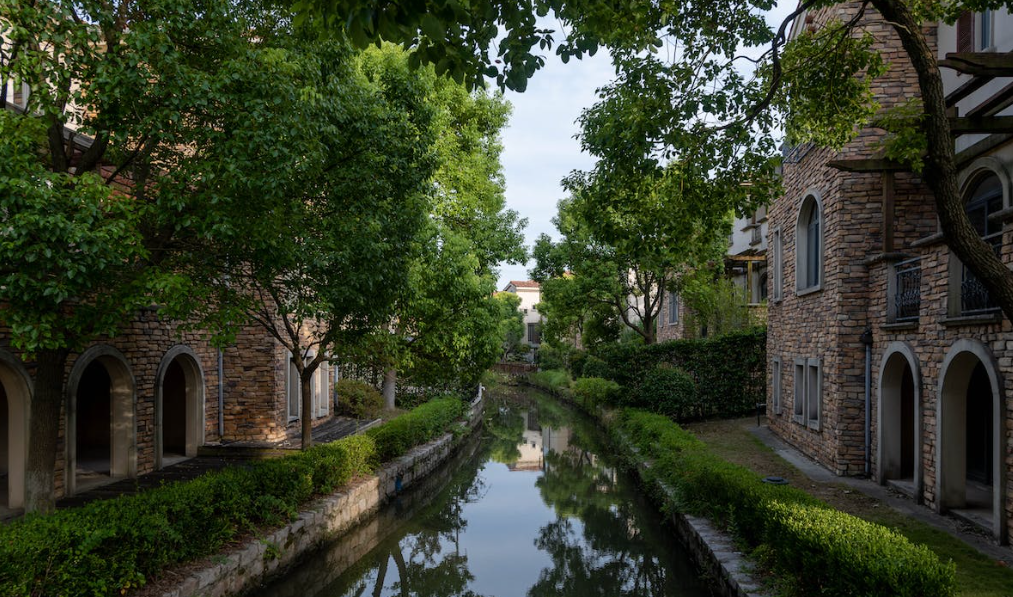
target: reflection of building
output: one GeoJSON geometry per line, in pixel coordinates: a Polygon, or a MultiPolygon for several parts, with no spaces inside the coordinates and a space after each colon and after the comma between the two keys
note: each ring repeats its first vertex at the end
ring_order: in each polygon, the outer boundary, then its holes
{"type": "MultiPolygon", "coordinates": [[[[729,248],[724,260],[724,275],[730,279],[741,296],[751,317],[762,322],[766,317],[767,287],[767,268],[766,261],[767,239],[767,207],[760,207],[748,217],[735,219],[729,241],[729,248]]],[[[687,308],[676,293],[666,291],[663,299],[658,321],[657,341],[678,339],[687,335],[686,324],[687,308]]]]}
{"type": "MultiPolygon", "coordinates": [[[[939,231],[934,198],[919,176],[880,156],[877,130],[867,129],[839,152],[804,144],[784,151],[784,194],[770,206],[771,301],[768,326],[769,424],[774,432],[840,476],[869,474],[939,511],[950,511],[976,523],[1001,542],[1013,534],[1012,386],[1013,330],[980,282],[951,252],[939,231]]],[[[953,116],[958,183],[966,213],[980,236],[1009,264],[1012,260],[1013,148],[1007,135],[962,134],[970,125],[1013,113],[1013,77],[993,78],[994,71],[978,68],[978,74],[957,74],[954,68],[974,70],[973,63],[989,63],[976,52],[998,53],[991,58],[1006,58],[1013,47],[1013,19],[1004,11],[964,14],[954,26],[940,25],[926,35],[950,65],[942,70],[946,102],[953,116]]],[[[891,69],[872,88],[885,108],[918,97],[917,77],[894,32],[878,13],[867,9],[860,25],[870,32],[891,69]]],[[[796,18],[796,33],[806,22],[817,28],[831,19],[847,20],[865,5],[854,2],[811,11],[796,18]]]]}
{"type": "Polygon", "coordinates": [[[512,471],[541,471],[543,466],[543,432],[537,421],[537,411],[525,410],[520,413],[524,421],[524,429],[521,442],[517,446],[521,457],[507,467],[512,471]]]}
{"type": "Polygon", "coordinates": [[[524,330],[524,339],[533,349],[541,345],[541,328],[544,318],[537,310],[537,306],[540,301],[540,286],[538,282],[530,281],[510,281],[502,291],[517,294],[520,299],[519,309],[523,312],[524,330]]]}

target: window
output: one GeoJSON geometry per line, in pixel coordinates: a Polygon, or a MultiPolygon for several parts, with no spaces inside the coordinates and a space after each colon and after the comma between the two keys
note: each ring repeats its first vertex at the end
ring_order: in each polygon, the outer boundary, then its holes
{"type": "Polygon", "coordinates": [[[823,242],[822,231],[823,233],[821,207],[819,202],[815,196],[810,194],[803,201],[798,220],[796,238],[796,274],[798,291],[810,291],[819,289],[821,284],[823,242]]]}
{"type": "Polygon", "coordinates": [[[794,360],[794,388],[793,421],[816,430],[820,430],[822,407],[822,378],[821,363],[818,358],[799,358],[794,360]]]}
{"type": "Polygon", "coordinates": [[[774,271],[773,296],[773,301],[780,301],[783,296],[783,247],[781,229],[778,228],[773,231],[773,267],[774,271]]]}
{"type": "Polygon", "coordinates": [[[774,414],[781,414],[781,375],[782,363],[780,357],[775,356],[772,360],[772,376],[771,389],[772,409],[774,414]]]}
{"type": "Polygon", "coordinates": [[[676,293],[670,292],[668,294],[668,325],[677,324],[679,320],[679,308],[678,297],[676,293]]]}
{"type": "Polygon", "coordinates": [[[793,420],[801,425],[804,421],[805,407],[805,359],[796,359],[794,365],[794,377],[793,381],[794,387],[793,414],[793,420]]]}
{"type": "Polygon", "coordinates": [[[534,344],[540,344],[540,328],[539,324],[535,323],[527,323],[528,337],[528,342],[534,344]]]}
{"type": "Polygon", "coordinates": [[[979,49],[983,51],[990,49],[994,44],[992,32],[994,18],[993,17],[993,11],[989,9],[985,9],[979,16],[980,24],[980,45],[979,49]]]}
{"type": "Polygon", "coordinates": [[[286,393],[288,417],[289,421],[298,420],[300,416],[301,402],[300,378],[293,359],[290,355],[288,362],[288,370],[286,382],[286,393]]]}
{"type": "Polygon", "coordinates": [[[821,368],[819,359],[809,358],[807,364],[806,387],[806,401],[807,421],[810,428],[819,430],[821,415],[822,389],[821,368]]]}
{"type": "MultiPolygon", "coordinates": [[[[978,233],[993,249],[997,255],[1001,252],[1002,236],[1002,225],[993,216],[1003,208],[1003,192],[1001,180],[994,173],[990,173],[981,179],[972,187],[965,207],[965,211],[972,225],[978,233]]],[[[967,268],[961,264],[959,277],[960,291],[960,315],[984,314],[997,310],[997,305],[978,278],[967,268]]]]}
{"type": "Polygon", "coordinates": [[[313,415],[316,419],[328,415],[328,404],[330,393],[330,369],[327,362],[321,364],[314,373],[311,381],[311,385],[313,393],[312,398],[312,405],[313,415]]]}

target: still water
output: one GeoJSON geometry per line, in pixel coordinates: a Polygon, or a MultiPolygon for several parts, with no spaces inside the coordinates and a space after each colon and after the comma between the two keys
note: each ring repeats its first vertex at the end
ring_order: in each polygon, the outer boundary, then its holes
{"type": "Polygon", "coordinates": [[[257,595],[264,597],[312,596],[319,597],[450,597],[481,597],[700,596],[710,594],[668,526],[638,492],[632,480],[604,450],[603,437],[589,420],[548,397],[531,392],[517,396],[491,397],[486,405],[484,429],[448,464],[422,484],[406,492],[372,519],[257,595]]]}

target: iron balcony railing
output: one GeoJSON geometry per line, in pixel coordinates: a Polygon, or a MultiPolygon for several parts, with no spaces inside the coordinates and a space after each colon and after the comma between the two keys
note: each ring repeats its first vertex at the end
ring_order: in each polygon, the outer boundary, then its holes
{"type": "MultiPolygon", "coordinates": [[[[995,311],[999,308],[981,281],[963,264],[962,271],[960,294],[961,300],[961,315],[973,315],[990,313],[995,311]]],[[[1002,244],[1002,233],[999,232],[983,237],[985,241],[991,245],[996,255],[1000,255],[1002,244]]]]}
{"type": "Polygon", "coordinates": [[[920,258],[914,258],[899,262],[894,267],[894,285],[895,291],[893,295],[895,322],[909,322],[918,320],[921,302],[921,271],[920,258]]]}

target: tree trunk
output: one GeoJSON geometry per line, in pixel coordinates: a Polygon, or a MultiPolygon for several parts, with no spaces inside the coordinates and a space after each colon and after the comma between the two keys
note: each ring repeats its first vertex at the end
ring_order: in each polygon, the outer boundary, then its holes
{"type": "MultiPolygon", "coordinates": [[[[30,402],[30,421],[27,466],[25,477],[25,511],[47,513],[55,509],[54,480],[61,407],[64,395],[64,374],[68,353],[64,350],[48,350],[39,352],[37,359],[37,370],[33,396],[30,402]]],[[[71,470],[65,470],[65,478],[75,473],[71,470]]]]}
{"type": "Polygon", "coordinates": [[[980,238],[967,217],[957,184],[957,171],[953,138],[947,116],[944,90],[935,53],[927,42],[908,5],[902,0],[873,0],[872,4],[894,28],[917,73],[925,117],[924,128],[928,145],[922,176],[934,194],[937,212],[946,243],[956,255],[981,281],[1007,317],[1013,321],[1013,274],[994,253],[992,248],[980,238]]]}
{"type": "Polygon", "coordinates": [[[312,376],[317,368],[318,364],[312,364],[300,373],[301,395],[301,449],[305,450],[311,447],[313,443],[312,436],[312,423],[313,419],[312,398],[312,376]]]}
{"type": "Polygon", "coordinates": [[[391,410],[395,409],[397,376],[397,371],[395,367],[391,367],[385,371],[382,387],[382,393],[384,400],[384,405],[386,409],[391,410]]]}
{"type": "Polygon", "coordinates": [[[384,585],[388,564],[390,558],[389,556],[384,558],[381,562],[378,570],[377,577],[372,595],[375,597],[381,597],[384,585]]]}
{"type": "Polygon", "coordinates": [[[401,552],[400,543],[391,551],[398,570],[399,578],[400,593],[402,597],[408,597],[409,593],[410,585],[406,563],[401,552]]]}

